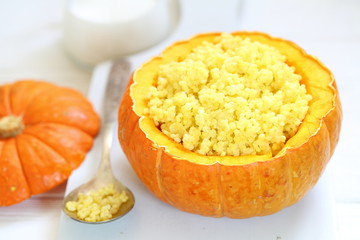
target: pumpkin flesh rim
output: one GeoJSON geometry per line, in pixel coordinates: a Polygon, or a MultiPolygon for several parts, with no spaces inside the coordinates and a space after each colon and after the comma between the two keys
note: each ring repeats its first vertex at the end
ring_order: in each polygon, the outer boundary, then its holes
{"type": "Polygon", "coordinates": [[[146,89],[152,85],[155,78],[158,66],[172,60],[175,60],[191,51],[196,46],[205,40],[211,41],[222,33],[199,34],[188,40],[177,42],[166,49],[158,56],[151,59],[135,71],[132,77],[133,83],[130,87],[130,96],[134,103],[132,109],[139,118],[139,127],[145,134],[148,139],[152,141],[154,148],[162,148],[176,159],[181,160],[186,160],[192,163],[204,165],[211,165],[219,163],[226,166],[237,165],[244,165],[259,162],[269,161],[277,158],[286,155],[288,151],[292,151],[300,147],[308,142],[310,138],[315,137],[324,123],[324,118],[336,108],[336,100],[337,96],[335,80],[331,73],[321,62],[305,52],[305,51],[295,44],[287,40],[272,37],[263,33],[253,32],[234,32],[233,35],[237,35],[245,37],[273,46],[279,50],[282,54],[286,55],[288,64],[295,67],[296,73],[302,76],[302,81],[306,86],[307,92],[313,96],[313,100],[310,101],[308,113],[306,115],[296,134],[286,141],[285,145],[274,157],[270,154],[264,155],[222,156],[205,156],[191,151],[184,148],[182,144],[177,143],[163,133],[155,125],[151,118],[143,113],[148,104],[143,93],[147,93],[146,89]]]}

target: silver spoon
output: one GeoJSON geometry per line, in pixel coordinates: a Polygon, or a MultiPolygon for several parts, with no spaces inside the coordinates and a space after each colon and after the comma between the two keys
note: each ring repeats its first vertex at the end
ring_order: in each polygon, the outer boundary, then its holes
{"type": "Polygon", "coordinates": [[[63,211],[71,218],[80,222],[97,224],[112,221],[123,216],[133,208],[135,201],[133,193],[119,181],[114,176],[111,168],[110,157],[110,150],[113,138],[113,130],[116,122],[117,116],[118,105],[123,92],[124,92],[126,84],[130,75],[130,71],[131,69],[130,64],[126,59],[115,60],[114,62],[109,75],[106,88],[104,106],[105,109],[103,121],[103,147],[102,158],[96,174],[90,181],[76,188],[65,197],[63,203],[63,211]],[[104,221],[91,222],[80,219],[75,212],[69,211],[66,207],[66,203],[69,201],[76,201],[79,193],[87,194],[91,191],[95,191],[101,188],[110,185],[108,184],[113,184],[115,190],[120,193],[124,190],[128,197],[127,201],[121,204],[120,208],[117,213],[113,214],[112,218],[104,221]]]}

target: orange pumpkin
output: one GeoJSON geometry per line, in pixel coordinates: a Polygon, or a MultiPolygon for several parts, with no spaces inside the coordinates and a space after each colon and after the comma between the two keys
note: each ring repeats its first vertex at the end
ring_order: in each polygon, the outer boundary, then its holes
{"type": "Polygon", "coordinates": [[[39,194],[48,191],[66,180],[73,170],[81,164],[87,152],[92,146],[94,136],[98,133],[100,122],[89,101],[80,93],[72,89],[60,87],[45,82],[29,80],[23,80],[11,84],[7,84],[0,87],[0,206],[8,206],[22,201],[35,194],[39,194]]]}
{"type": "Polygon", "coordinates": [[[122,100],[118,115],[119,127],[118,137],[124,151],[137,175],[152,193],[165,202],[181,210],[202,215],[215,217],[246,218],[272,214],[299,201],[316,183],[324,170],[327,163],[333,153],[339,137],[342,114],[337,88],[333,75],[323,64],[290,41],[272,37],[262,33],[250,32],[236,32],[232,34],[249,38],[274,47],[287,57],[287,63],[295,68],[297,73],[302,76],[302,83],[306,85],[307,91],[313,98],[309,104],[308,113],[294,136],[288,139],[283,149],[274,156],[263,155],[249,156],[203,156],[185,149],[181,144],[175,142],[160,131],[144,110],[147,106],[146,94],[150,86],[154,84],[160,65],[173,60],[177,61],[188,54],[192,49],[204,41],[212,41],[221,33],[214,33],[199,35],[186,41],[176,43],[167,48],[160,56],[155,57],[137,69],[132,76],[122,100]]]}

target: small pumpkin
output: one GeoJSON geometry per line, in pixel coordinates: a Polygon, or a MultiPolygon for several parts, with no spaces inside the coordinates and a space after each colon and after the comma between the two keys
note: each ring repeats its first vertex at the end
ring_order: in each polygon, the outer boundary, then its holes
{"type": "Polygon", "coordinates": [[[299,201],[316,183],[320,177],[333,153],[339,138],[342,116],[342,112],[336,84],[333,75],[323,64],[290,41],[272,37],[264,33],[252,32],[236,32],[232,35],[245,37],[274,47],[286,56],[288,65],[295,67],[297,73],[302,76],[302,82],[313,99],[309,103],[309,109],[302,123],[294,136],[287,140],[284,147],[274,156],[263,155],[243,156],[204,156],[185,149],[182,145],[169,138],[156,127],[153,120],[146,114],[147,102],[146,96],[149,88],[153,85],[159,71],[160,66],[171,61],[177,61],[190,53],[192,49],[205,41],[211,42],[222,33],[212,33],[199,35],[185,41],[175,43],[169,47],[159,56],[155,57],[136,70],[130,80],[119,109],[118,118],[119,131],[118,135],[120,144],[138,177],[155,196],[181,210],[202,215],[215,217],[246,218],[272,214],[299,201]]]}
{"type": "Polygon", "coordinates": [[[20,202],[34,195],[48,191],[66,180],[74,169],[80,165],[93,143],[93,138],[97,135],[100,124],[100,120],[89,101],[80,93],[69,88],[60,87],[50,83],[31,80],[24,80],[0,86],[0,206],[9,206],[20,202]]]}

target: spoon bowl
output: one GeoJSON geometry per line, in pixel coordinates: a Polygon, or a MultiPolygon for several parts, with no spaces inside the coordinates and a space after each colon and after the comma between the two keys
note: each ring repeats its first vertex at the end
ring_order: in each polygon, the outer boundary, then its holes
{"type": "MultiPolygon", "coordinates": [[[[98,184],[96,183],[97,179],[93,177],[93,179],[86,183],[78,187],[68,194],[65,198],[63,202],[63,206],[62,207],[64,212],[71,218],[77,221],[85,223],[96,224],[109,222],[120,218],[128,213],[133,207],[135,203],[135,198],[132,192],[120,182],[115,179],[113,183],[115,191],[120,192],[125,191],[126,195],[128,196],[128,200],[126,202],[122,203],[119,209],[116,213],[112,215],[112,218],[103,221],[93,222],[86,221],[81,219],[77,216],[76,212],[69,211],[66,207],[66,203],[69,201],[76,201],[79,193],[82,193],[86,195],[91,191],[98,189],[97,186],[98,184]]],[[[99,188],[106,186],[107,185],[102,185],[104,186],[99,186],[99,188]]]]}

